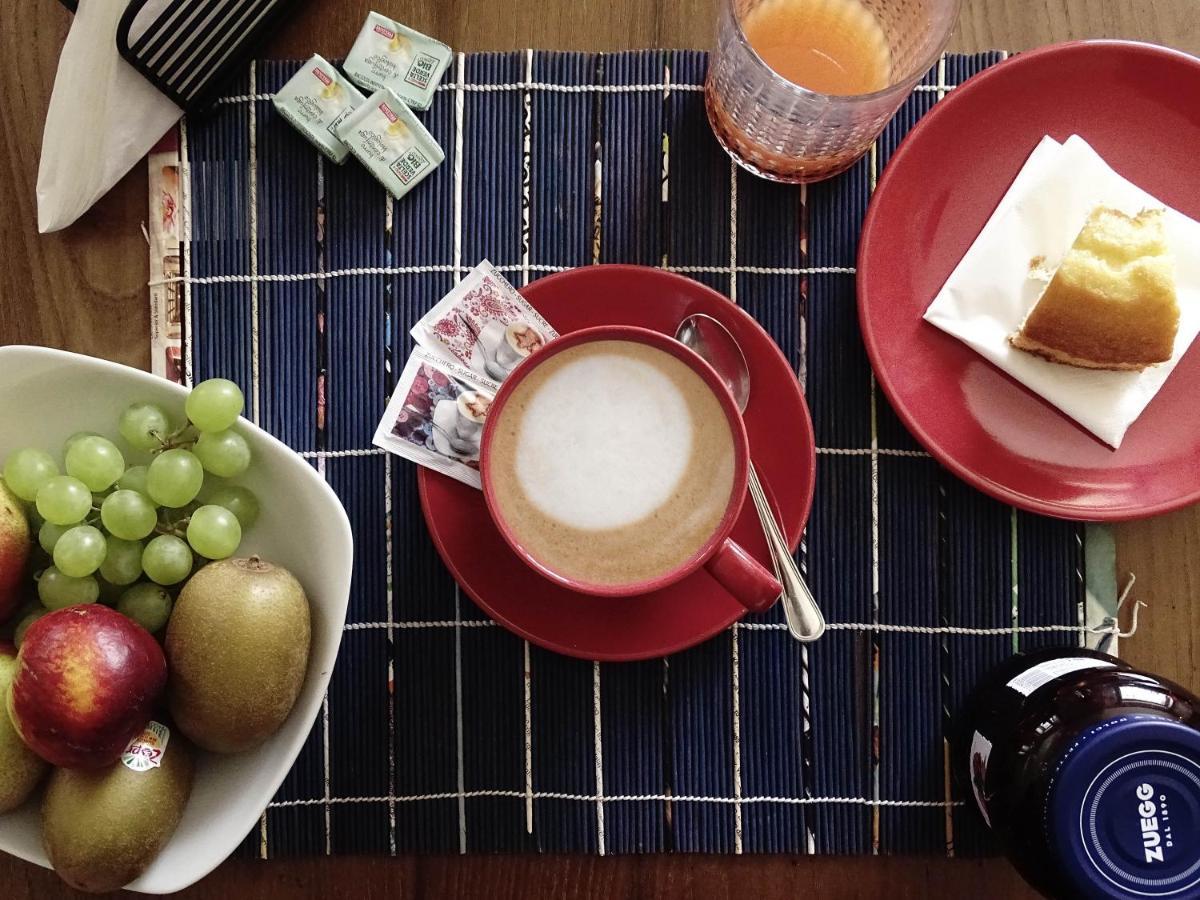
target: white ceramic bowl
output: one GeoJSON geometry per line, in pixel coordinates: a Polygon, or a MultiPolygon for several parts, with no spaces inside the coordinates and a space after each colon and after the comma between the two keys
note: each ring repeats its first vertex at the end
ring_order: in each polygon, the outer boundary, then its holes
{"type": "MultiPolygon", "coordinates": [[[[305,588],[312,606],[312,648],[307,676],[295,708],[282,729],[257,750],[237,755],[200,754],[193,793],[177,832],[156,861],[130,888],[144,893],[171,893],[192,885],[219,865],[250,832],[296,759],[318,713],[340,645],[350,590],[353,544],[349,522],[337,496],[319,474],[288,447],[244,419],[238,426],[253,450],[254,462],[240,481],[255,490],[263,509],[260,518],[247,533],[238,555],[257,554],[292,571],[305,588]]],[[[0,459],[23,446],[44,447],[57,457],[64,439],[76,431],[88,430],[115,437],[118,416],[124,407],[137,399],[158,403],[181,419],[187,390],[139,370],[76,354],[38,347],[0,346],[0,459]]],[[[39,808],[35,799],[18,811],[0,817],[0,850],[43,866],[50,866],[41,844],[39,808]]]]}

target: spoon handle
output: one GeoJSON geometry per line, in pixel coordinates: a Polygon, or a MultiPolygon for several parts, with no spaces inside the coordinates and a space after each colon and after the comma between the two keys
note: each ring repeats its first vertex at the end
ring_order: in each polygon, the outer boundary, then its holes
{"type": "Polygon", "coordinates": [[[800,574],[768,501],[754,466],[749,465],[749,482],[750,494],[760,518],[777,576],[783,588],[782,601],[789,630],[796,639],[805,642],[815,641],[822,635],[826,627],[824,618],[810,590],[800,574]]]}

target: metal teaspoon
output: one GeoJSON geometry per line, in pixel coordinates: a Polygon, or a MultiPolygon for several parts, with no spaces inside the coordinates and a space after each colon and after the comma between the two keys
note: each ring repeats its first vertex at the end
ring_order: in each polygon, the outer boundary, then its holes
{"type": "MultiPolygon", "coordinates": [[[[808,642],[816,640],[825,630],[824,618],[810,590],[800,574],[751,461],[749,465],[749,489],[763,528],[777,577],[783,587],[782,600],[789,631],[797,640],[808,642]]],[[[740,411],[745,412],[750,392],[750,377],[745,355],[728,329],[713,317],[703,314],[694,314],[681,321],[674,337],[711,365],[729,389],[740,411]]]]}

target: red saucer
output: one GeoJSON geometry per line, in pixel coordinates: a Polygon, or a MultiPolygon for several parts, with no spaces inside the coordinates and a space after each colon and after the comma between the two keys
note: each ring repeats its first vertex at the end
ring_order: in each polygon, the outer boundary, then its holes
{"type": "MultiPolygon", "coordinates": [[[[482,492],[424,468],[417,473],[423,512],[436,548],[459,584],[498,623],[538,645],[574,657],[612,661],[637,660],[670,654],[707,640],[746,613],[704,570],[660,591],[628,598],[605,598],[574,593],[536,574],[513,553],[488,516],[482,492]]],[[[683,276],[639,266],[605,265],[585,267],[543,278],[521,291],[561,334],[600,324],[638,325],[672,335],[681,319],[698,312],[713,316],[727,326],[743,348],[751,370],[752,391],[745,419],[754,461],[769,496],[783,512],[784,530],[791,546],[797,546],[812,503],[816,453],[810,416],[794,371],[777,346],[753,318],[717,292],[683,276]]],[[[771,563],[753,505],[747,500],[731,536],[767,566],[771,563]]]]}
{"type": "Polygon", "coordinates": [[[987,220],[1030,152],[1045,133],[1062,142],[1073,133],[1081,134],[1116,171],[1188,216],[1200,218],[1200,168],[1194,164],[1200,140],[1200,60],[1166,48],[1130,42],[1098,41],[1061,44],[1022,54],[984,71],[950,93],[914,127],[883,172],[866,217],[859,250],[857,281],[861,330],[878,380],[905,426],[943,465],[980,490],[1019,508],[1054,516],[1095,521],[1120,521],[1160,513],[1200,500],[1200,423],[1195,399],[1200,390],[1200,350],[1194,344],[1115,452],[952,337],[922,320],[923,312],[987,220]]]}

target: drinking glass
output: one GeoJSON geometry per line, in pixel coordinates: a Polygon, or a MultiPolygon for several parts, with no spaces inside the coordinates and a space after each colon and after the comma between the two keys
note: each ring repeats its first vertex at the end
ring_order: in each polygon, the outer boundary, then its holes
{"type": "Polygon", "coordinates": [[[757,175],[778,182],[798,183],[822,180],[843,172],[864,154],[920,78],[940,57],[957,21],[961,0],[844,0],[860,3],[875,16],[890,49],[890,77],[885,87],[872,93],[847,95],[823,94],[792,83],[773,71],[748,42],[742,24],[747,14],[761,3],[781,0],[722,0],[716,45],[710,57],[705,87],[706,110],[717,140],[739,165],[757,175]]]}

